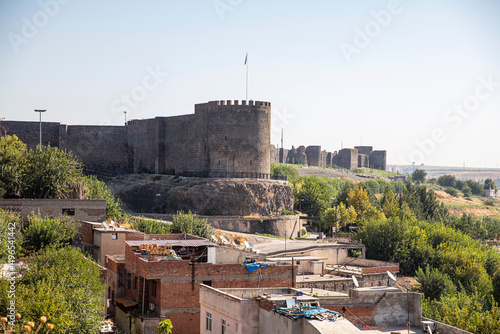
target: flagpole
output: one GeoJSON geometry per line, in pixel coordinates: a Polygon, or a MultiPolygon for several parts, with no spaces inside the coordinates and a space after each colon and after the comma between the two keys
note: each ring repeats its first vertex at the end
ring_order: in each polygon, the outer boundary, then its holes
{"type": "Polygon", "coordinates": [[[246,99],[248,105],[248,58],[247,60],[248,52],[247,55],[245,59],[246,67],[246,99]]]}

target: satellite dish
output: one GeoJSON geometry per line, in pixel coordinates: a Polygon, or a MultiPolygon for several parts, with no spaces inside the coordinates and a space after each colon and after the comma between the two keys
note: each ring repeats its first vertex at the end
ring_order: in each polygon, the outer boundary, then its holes
{"type": "Polygon", "coordinates": [[[352,280],[354,284],[356,287],[357,289],[359,286],[359,284],[357,279],[353,274],[352,276],[352,280]]]}
{"type": "Polygon", "coordinates": [[[392,280],[396,282],[396,278],[391,272],[387,271],[388,277],[392,280]]]}

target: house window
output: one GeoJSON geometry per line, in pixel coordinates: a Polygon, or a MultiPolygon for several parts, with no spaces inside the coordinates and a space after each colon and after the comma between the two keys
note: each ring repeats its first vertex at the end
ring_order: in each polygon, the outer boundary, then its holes
{"type": "Polygon", "coordinates": [[[226,332],[226,322],[223,318],[222,321],[222,323],[221,334],[225,334],[226,332]]]}
{"type": "Polygon", "coordinates": [[[138,277],[136,275],[134,278],[134,289],[137,290],[138,277]]]}
{"type": "Polygon", "coordinates": [[[211,332],[212,328],[212,314],[210,312],[206,312],[206,331],[211,332]]]}
{"type": "Polygon", "coordinates": [[[63,208],[62,210],[62,214],[65,215],[70,216],[74,216],[75,214],[75,209],[73,208],[63,208]]]}
{"type": "Polygon", "coordinates": [[[127,275],[127,289],[131,289],[131,275],[129,272],[127,275]]]}
{"type": "Polygon", "coordinates": [[[118,240],[118,238],[117,233],[112,233],[111,238],[113,240],[118,240]]]}
{"type": "Polygon", "coordinates": [[[152,281],[151,288],[151,295],[154,297],[156,297],[156,281],[152,281]]]}

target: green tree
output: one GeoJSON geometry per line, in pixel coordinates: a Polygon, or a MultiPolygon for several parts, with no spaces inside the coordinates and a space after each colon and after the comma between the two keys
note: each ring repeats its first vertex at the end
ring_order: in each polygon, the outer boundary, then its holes
{"type": "Polygon", "coordinates": [[[434,191],[425,187],[424,185],[413,185],[408,183],[405,190],[399,199],[400,207],[402,207],[402,203],[406,202],[417,218],[420,219],[434,221],[445,221],[449,216],[448,210],[443,203],[439,202],[436,198],[434,191]]]}
{"type": "Polygon", "coordinates": [[[438,184],[444,187],[455,187],[456,185],[456,177],[453,175],[443,175],[438,178],[438,184]]]}
{"type": "Polygon", "coordinates": [[[32,198],[66,198],[71,189],[70,187],[75,184],[80,183],[82,175],[82,166],[71,153],[64,152],[55,147],[46,146],[42,149],[38,147],[34,150],[30,150],[27,157],[26,167],[23,171],[23,186],[22,193],[23,197],[32,198]]]}
{"type": "Polygon", "coordinates": [[[274,175],[285,175],[287,176],[287,180],[291,183],[295,183],[299,178],[299,174],[297,170],[293,165],[287,164],[279,164],[271,163],[271,174],[274,175]]]}
{"type": "Polygon", "coordinates": [[[148,219],[140,218],[142,219],[136,218],[130,218],[129,222],[131,227],[146,234],[169,234],[171,229],[169,224],[159,221],[148,219]]]}
{"type": "Polygon", "coordinates": [[[456,288],[449,276],[441,272],[435,268],[431,268],[428,264],[425,269],[419,268],[416,272],[417,281],[420,283],[419,291],[424,294],[425,297],[433,300],[436,299],[440,299],[441,296],[456,292],[456,288]]]}
{"type": "Polygon", "coordinates": [[[470,187],[466,184],[466,185],[462,187],[462,191],[465,197],[470,197],[472,195],[472,191],[470,187]]]}
{"type": "Polygon", "coordinates": [[[493,291],[493,296],[497,303],[500,303],[500,269],[498,270],[497,270],[492,279],[493,291]]]}
{"type": "Polygon", "coordinates": [[[39,215],[30,215],[28,218],[28,224],[23,231],[23,243],[24,249],[36,252],[48,246],[54,246],[58,247],[69,244],[78,235],[79,224],[69,217],[62,217],[58,219],[44,218],[39,215]]]}
{"type": "Polygon", "coordinates": [[[495,190],[495,194],[498,190],[497,185],[495,181],[494,182],[491,178],[487,178],[489,179],[486,179],[484,185],[484,189],[490,189],[490,188],[495,190]]]}
{"type": "Polygon", "coordinates": [[[467,184],[465,181],[459,180],[457,179],[455,184],[455,188],[459,190],[463,190],[464,187],[468,185],[467,184]]]}
{"type": "Polygon", "coordinates": [[[321,221],[324,229],[326,230],[332,227],[338,227],[337,224],[338,220],[337,213],[337,209],[335,208],[327,208],[321,215],[321,221]]]}
{"type": "MultiPolygon", "coordinates": [[[[68,246],[61,248],[46,248],[37,255],[28,259],[28,265],[21,272],[16,284],[16,309],[25,319],[37,319],[46,315],[48,322],[55,324],[54,333],[99,333],[100,322],[104,317],[104,298],[106,287],[101,280],[99,266],[94,262],[86,258],[75,248],[68,246]]],[[[7,303],[0,303],[0,314],[6,314],[7,303]]],[[[9,289],[0,289],[0,299],[4,300],[9,289]]],[[[1,279],[1,284],[5,285],[6,279],[1,279]]]]}
{"type": "Polygon", "coordinates": [[[483,196],[484,193],[484,189],[483,185],[482,185],[477,182],[473,180],[466,180],[467,185],[470,187],[472,194],[476,195],[483,196]]]}
{"type": "Polygon", "coordinates": [[[347,209],[345,205],[345,204],[341,202],[338,206],[337,208],[338,212],[338,218],[339,228],[341,228],[345,226],[351,225],[356,223],[357,215],[355,209],[351,206],[350,205],[347,209]]]}
{"type": "Polygon", "coordinates": [[[187,213],[180,211],[172,218],[172,228],[171,226],[172,233],[184,233],[196,235],[205,238],[209,239],[215,234],[215,230],[211,224],[205,219],[201,219],[198,215],[194,214],[190,211],[187,213]]]}
{"type": "Polygon", "coordinates": [[[500,334],[500,323],[498,320],[500,317],[500,308],[494,303],[490,310],[485,310],[481,297],[478,293],[468,294],[464,292],[446,295],[439,300],[432,300],[429,298],[424,299],[422,307],[423,316],[451,325],[470,332],[479,334],[490,333],[500,334]]]}
{"type": "Polygon", "coordinates": [[[356,185],[349,193],[347,199],[347,205],[353,207],[359,217],[362,217],[363,213],[371,206],[368,195],[367,191],[359,186],[360,185],[356,185]]]}
{"type": "Polygon", "coordinates": [[[425,183],[426,178],[427,174],[425,170],[419,169],[417,169],[411,174],[413,182],[424,183],[425,183]]]}
{"type": "Polygon", "coordinates": [[[322,212],[331,205],[332,198],[335,196],[331,186],[325,178],[312,175],[308,175],[300,178],[295,185],[294,189],[295,197],[295,209],[299,210],[311,216],[320,216],[322,212]]]}
{"type": "Polygon", "coordinates": [[[407,202],[403,201],[400,206],[400,208],[398,212],[398,217],[401,219],[405,219],[412,220],[416,219],[416,217],[414,213],[409,206],[407,202]]]}
{"type": "Polygon", "coordinates": [[[11,198],[20,196],[20,191],[22,187],[22,183],[23,171],[25,167],[26,157],[26,145],[19,140],[17,136],[13,135],[14,136],[5,136],[0,138],[0,197],[4,197],[11,198]]]}
{"type": "Polygon", "coordinates": [[[398,215],[399,209],[399,204],[395,197],[395,195],[393,191],[389,189],[384,193],[384,195],[382,201],[382,209],[384,213],[387,218],[395,217],[398,215]]]}
{"type": "Polygon", "coordinates": [[[165,319],[159,323],[158,330],[158,334],[172,334],[173,326],[170,319],[165,319]]]}
{"type": "Polygon", "coordinates": [[[104,199],[107,201],[106,212],[106,219],[120,220],[124,217],[124,212],[121,205],[115,198],[109,189],[103,181],[98,180],[96,176],[87,176],[83,178],[85,186],[86,194],[89,199],[104,199]]]}

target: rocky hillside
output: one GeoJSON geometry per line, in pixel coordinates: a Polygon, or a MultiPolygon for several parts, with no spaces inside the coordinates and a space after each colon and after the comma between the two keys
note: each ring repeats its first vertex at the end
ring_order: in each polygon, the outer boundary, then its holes
{"type": "Polygon", "coordinates": [[[263,181],[239,179],[213,179],[189,178],[161,175],[128,175],[115,178],[106,182],[111,191],[123,204],[128,211],[136,213],[174,213],[179,210],[195,212],[200,215],[239,215],[243,216],[279,214],[284,210],[293,210],[293,191],[290,186],[274,181],[263,181]]]}

